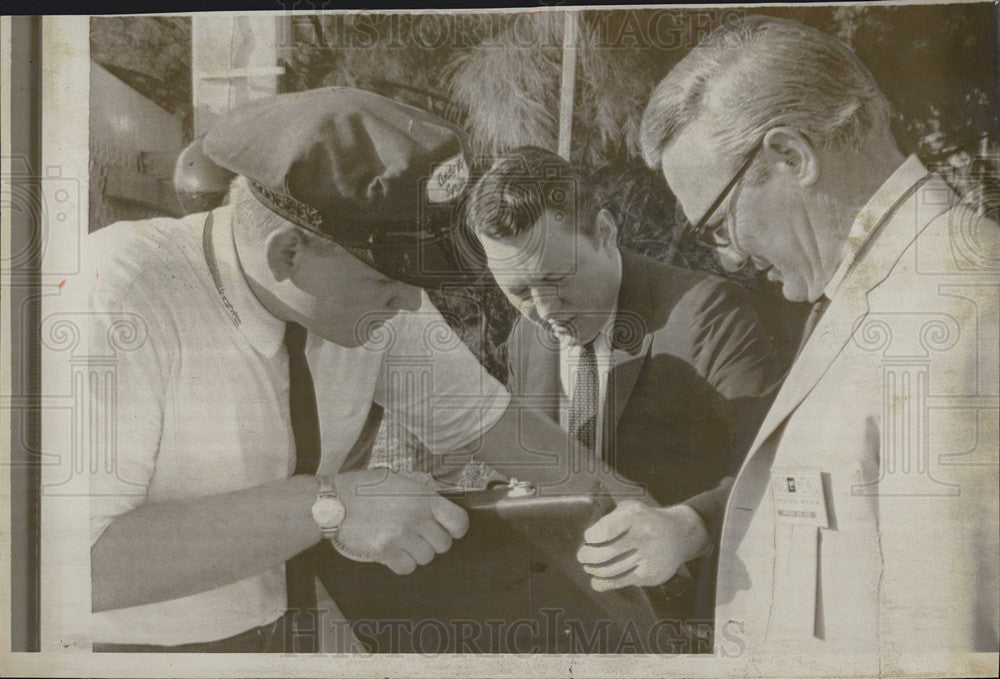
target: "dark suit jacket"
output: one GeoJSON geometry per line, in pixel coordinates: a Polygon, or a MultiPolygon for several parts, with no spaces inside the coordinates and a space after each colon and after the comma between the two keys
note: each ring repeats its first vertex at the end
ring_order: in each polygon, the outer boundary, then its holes
{"type": "MultiPolygon", "coordinates": [[[[622,279],[612,341],[612,368],[609,375],[604,424],[605,459],[624,477],[644,484],[660,504],[674,504],[714,488],[723,476],[734,474],[755,434],[781,376],[771,340],[762,327],[749,294],[738,285],[715,276],[671,266],[622,249],[622,279]]],[[[512,394],[533,404],[557,420],[561,388],[557,340],[545,329],[521,317],[508,339],[509,387],[512,394]]]]}

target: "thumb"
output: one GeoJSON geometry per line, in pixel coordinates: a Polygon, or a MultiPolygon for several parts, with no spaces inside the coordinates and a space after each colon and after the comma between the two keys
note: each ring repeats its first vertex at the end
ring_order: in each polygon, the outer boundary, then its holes
{"type": "Polygon", "coordinates": [[[431,499],[431,509],[434,519],[450,533],[452,537],[457,539],[464,536],[469,526],[469,520],[467,512],[461,507],[454,503],[440,496],[437,496],[431,499]]]}
{"type": "Polygon", "coordinates": [[[629,531],[633,514],[626,506],[622,504],[610,513],[602,518],[585,531],[584,538],[588,544],[597,544],[609,542],[618,538],[629,531]]]}

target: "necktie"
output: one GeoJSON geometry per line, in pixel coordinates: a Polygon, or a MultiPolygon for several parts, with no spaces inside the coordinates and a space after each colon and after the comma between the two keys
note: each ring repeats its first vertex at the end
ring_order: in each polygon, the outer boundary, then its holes
{"type": "Polygon", "coordinates": [[[812,306],[810,313],[805,322],[799,345],[795,356],[796,360],[802,352],[821,317],[829,305],[830,300],[825,296],[821,296],[812,306]]]}
{"type": "MultiPolygon", "coordinates": [[[[290,382],[289,397],[290,416],[295,446],[296,461],[294,474],[315,474],[319,466],[321,448],[319,423],[314,385],[305,354],[307,330],[297,323],[289,322],[286,326],[284,341],[288,353],[290,382]]],[[[286,583],[289,612],[294,632],[299,632],[299,625],[304,615],[317,608],[315,585],[314,549],[310,548],[300,553],[286,562],[286,583]]],[[[299,638],[314,637],[316,620],[310,625],[299,638]]],[[[304,652],[313,652],[317,649],[298,649],[304,652]]],[[[289,653],[296,649],[286,648],[289,653]]]]}
{"type": "Polygon", "coordinates": [[[569,412],[569,430],[573,464],[572,471],[578,473],[581,469],[581,464],[584,457],[591,457],[582,448],[588,451],[595,451],[599,389],[598,374],[594,340],[581,347],[575,383],[569,412]]]}

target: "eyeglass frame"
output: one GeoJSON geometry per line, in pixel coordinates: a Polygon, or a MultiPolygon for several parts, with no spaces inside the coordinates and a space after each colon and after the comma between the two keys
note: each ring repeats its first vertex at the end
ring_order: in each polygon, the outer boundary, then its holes
{"type": "MultiPolygon", "coordinates": [[[[688,224],[681,229],[685,237],[712,248],[724,247],[733,244],[733,238],[728,238],[724,241],[714,237],[720,228],[717,227],[706,233],[706,223],[728,197],[748,170],[763,147],[763,137],[755,146],[731,179],[695,225],[688,224]]],[[[726,221],[722,221],[719,226],[724,225],[726,221]]]]}

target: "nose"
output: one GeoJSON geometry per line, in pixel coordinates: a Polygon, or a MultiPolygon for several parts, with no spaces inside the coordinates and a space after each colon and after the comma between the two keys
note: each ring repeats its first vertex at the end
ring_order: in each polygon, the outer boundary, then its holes
{"type": "Polygon", "coordinates": [[[532,299],[536,313],[541,320],[546,321],[548,320],[561,309],[561,305],[557,289],[537,289],[532,291],[532,299]]]}
{"type": "Polygon", "coordinates": [[[717,260],[724,270],[730,273],[735,273],[741,270],[747,265],[749,258],[746,254],[740,251],[731,245],[727,245],[714,248],[717,260]]]}

